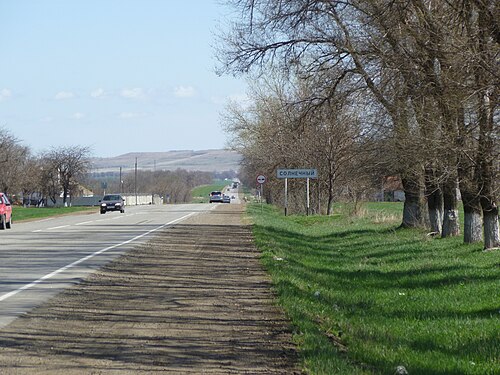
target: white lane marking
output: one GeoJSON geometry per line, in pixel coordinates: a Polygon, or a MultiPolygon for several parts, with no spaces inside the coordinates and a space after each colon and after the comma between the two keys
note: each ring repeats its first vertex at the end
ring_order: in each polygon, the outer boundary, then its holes
{"type": "Polygon", "coordinates": [[[31,232],[33,233],[41,232],[44,230],[38,229],[40,230],[35,230],[31,232]]]}
{"type": "Polygon", "coordinates": [[[57,270],[42,277],[37,280],[23,286],[15,290],[0,296],[0,302],[5,300],[25,290],[32,288],[37,285],[48,279],[73,267],[81,263],[105,252],[112,249],[128,244],[163,228],[169,225],[176,223],[196,214],[196,211],[191,213],[183,216],[183,217],[173,220],[169,222],[142,234],[134,237],[128,240],[118,244],[113,245],[97,251],[78,260],[57,270]]]}
{"type": "Polygon", "coordinates": [[[85,221],[87,222],[83,222],[75,224],[75,226],[78,226],[92,223],[95,221],[85,221]]]}
{"type": "Polygon", "coordinates": [[[71,225],[65,225],[61,226],[58,226],[50,228],[47,228],[47,230],[59,229],[68,227],[71,225]]]}
{"type": "Polygon", "coordinates": [[[37,223],[49,221],[56,219],[54,218],[48,218],[46,219],[38,220],[36,221],[37,223]]]}

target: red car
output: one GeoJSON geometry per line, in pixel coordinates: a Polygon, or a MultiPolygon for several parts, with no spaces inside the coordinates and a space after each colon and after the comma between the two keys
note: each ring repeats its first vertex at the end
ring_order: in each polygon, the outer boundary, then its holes
{"type": "Polygon", "coordinates": [[[0,193],[0,229],[2,229],[11,228],[12,224],[12,206],[8,198],[4,193],[0,193]]]}

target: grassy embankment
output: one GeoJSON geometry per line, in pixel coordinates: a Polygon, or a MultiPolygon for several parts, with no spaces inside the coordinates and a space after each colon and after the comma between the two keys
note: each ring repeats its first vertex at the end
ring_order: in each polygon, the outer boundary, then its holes
{"type": "Polygon", "coordinates": [[[41,219],[48,217],[61,215],[70,214],[83,211],[93,211],[97,212],[98,208],[94,207],[41,207],[43,208],[31,207],[27,208],[18,206],[13,206],[13,223],[26,220],[41,219]]]}
{"type": "Polygon", "coordinates": [[[464,246],[462,238],[432,239],[419,230],[396,229],[400,221],[401,203],[374,203],[365,205],[364,218],[354,218],[342,212],[331,217],[309,216],[284,216],[271,206],[265,206],[262,213],[259,205],[250,205],[248,211],[253,219],[256,243],[263,255],[262,259],[272,278],[279,302],[292,321],[295,341],[298,347],[304,369],[310,374],[394,374],[397,366],[404,366],[410,375],[447,374],[500,374],[500,255],[499,251],[483,252],[481,244],[464,246]]]}
{"type": "Polygon", "coordinates": [[[204,185],[196,187],[192,191],[192,198],[191,203],[209,203],[209,196],[210,192],[215,191],[222,191],[223,188],[231,183],[230,181],[220,180],[216,180],[210,185],[204,185]]]}

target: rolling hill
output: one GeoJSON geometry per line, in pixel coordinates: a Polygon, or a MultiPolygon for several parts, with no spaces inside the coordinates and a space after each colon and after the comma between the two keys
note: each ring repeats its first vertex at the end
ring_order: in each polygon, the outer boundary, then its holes
{"type": "Polygon", "coordinates": [[[219,172],[233,170],[238,172],[241,159],[241,155],[233,151],[218,149],[220,150],[201,150],[197,151],[189,150],[178,150],[163,152],[136,152],[120,155],[115,157],[97,158],[92,158],[93,170],[96,172],[118,172],[121,166],[124,172],[129,171],[134,169],[136,158],[139,170],[168,170],[183,169],[191,171],[205,171],[210,172],[214,171],[219,172]]]}

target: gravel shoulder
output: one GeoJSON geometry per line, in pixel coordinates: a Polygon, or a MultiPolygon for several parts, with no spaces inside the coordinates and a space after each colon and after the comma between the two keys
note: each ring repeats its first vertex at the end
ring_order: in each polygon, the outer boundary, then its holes
{"type": "Polygon", "coordinates": [[[243,206],[235,204],[220,205],[211,212],[194,216],[183,222],[163,230],[145,244],[138,246],[90,276],[80,284],[67,290],[0,330],[0,374],[153,374],[157,373],[236,374],[298,374],[296,353],[292,342],[288,322],[281,311],[275,306],[270,281],[259,261],[259,254],[254,245],[250,226],[242,223],[243,206]]]}

